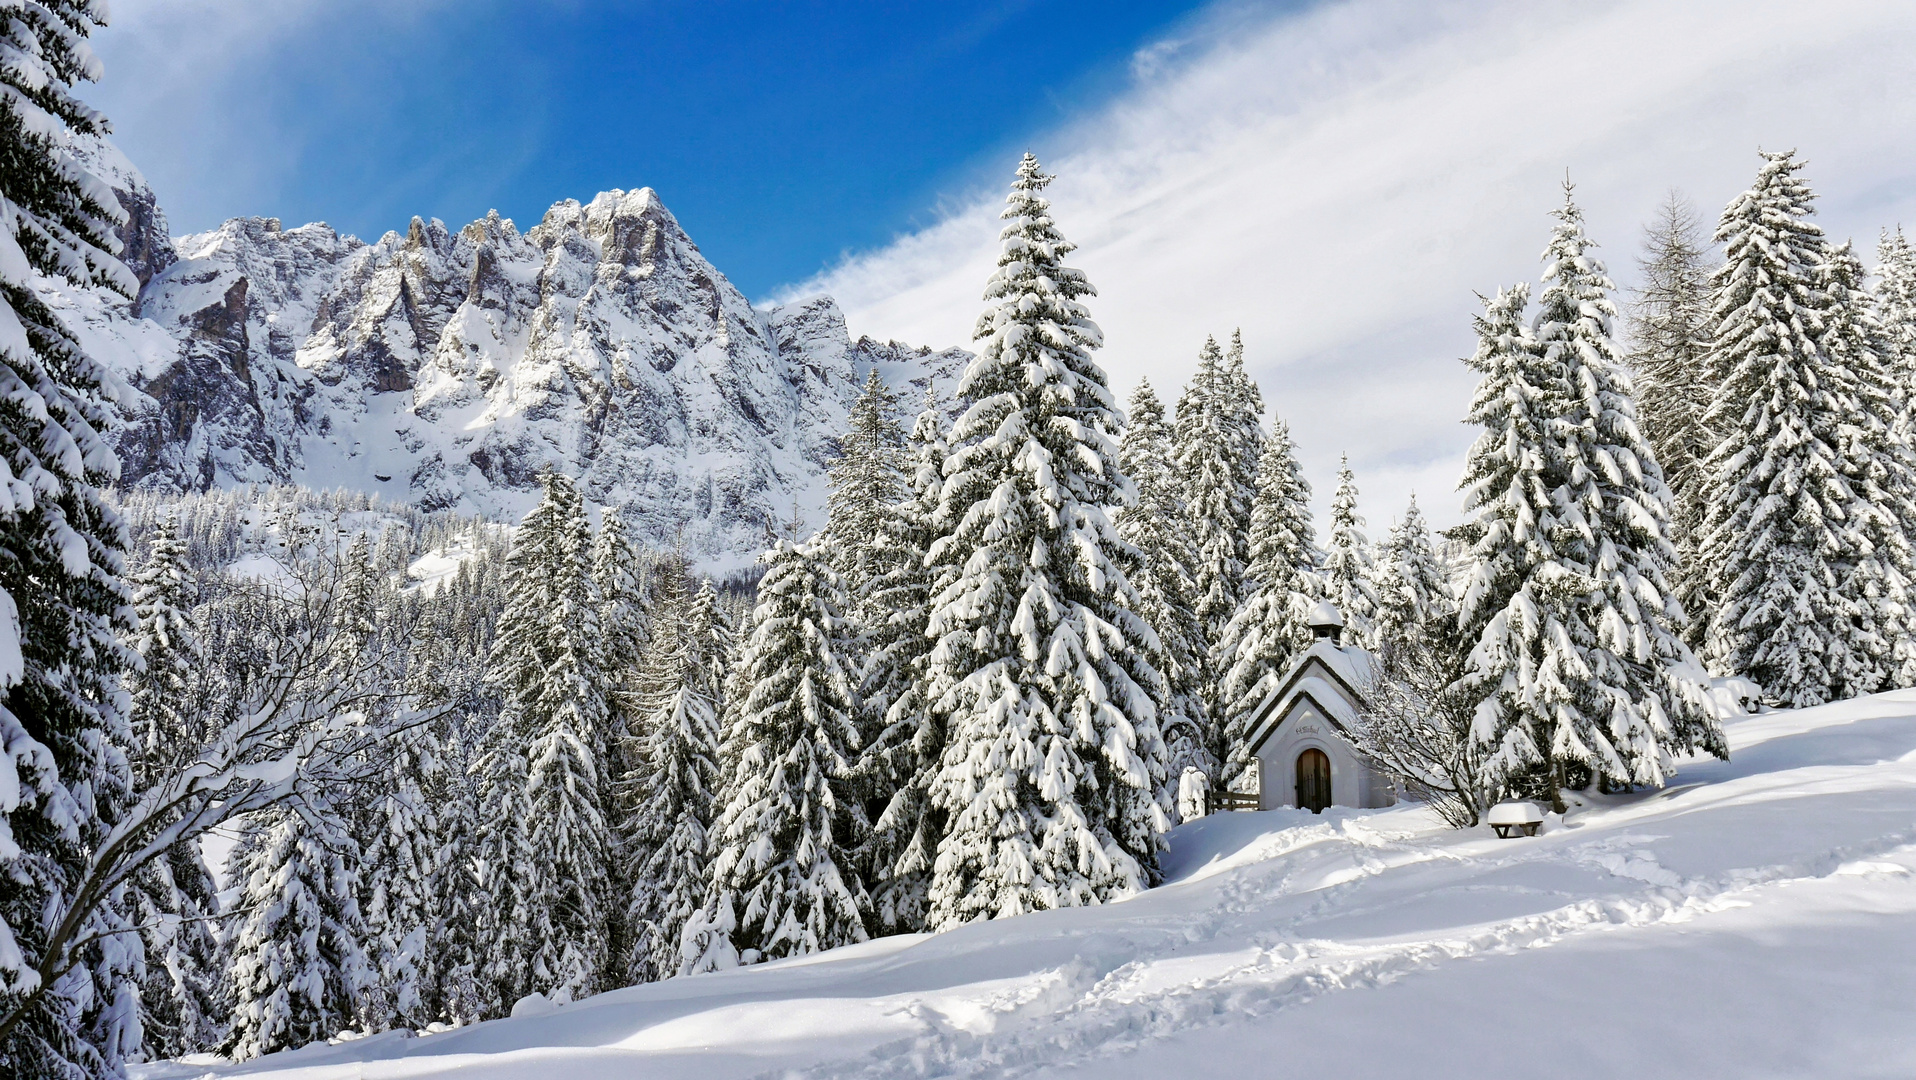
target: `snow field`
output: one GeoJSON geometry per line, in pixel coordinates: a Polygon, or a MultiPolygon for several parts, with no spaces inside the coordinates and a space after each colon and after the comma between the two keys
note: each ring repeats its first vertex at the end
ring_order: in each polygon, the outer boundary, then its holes
{"type": "Polygon", "coordinates": [[[142,1080],[235,1075],[330,1080],[418,1077],[725,1077],[1491,1075],[1559,1068],[1649,1076],[1908,1076],[1916,1070],[1916,690],[1730,721],[1732,762],[1690,762],[1666,791],[1585,800],[1535,838],[1497,841],[1488,830],[1448,831],[1421,807],[1218,815],[1175,831],[1164,886],[1125,902],[879,941],[792,961],[629,988],[527,1018],[495,1021],[417,1039],[396,1033],[224,1066],[206,1059],[141,1067],[142,1080]]]}

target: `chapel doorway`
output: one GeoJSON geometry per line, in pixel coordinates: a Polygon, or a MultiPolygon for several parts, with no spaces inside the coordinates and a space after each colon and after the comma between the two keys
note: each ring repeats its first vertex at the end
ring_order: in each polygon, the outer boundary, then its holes
{"type": "Polygon", "coordinates": [[[1310,810],[1314,813],[1320,813],[1332,803],[1331,786],[1331,769],[1328,757],[1321,749],[1311,748],[1303,751],[1297,759],[1296,770],[1296,806],[1310,810]]]}

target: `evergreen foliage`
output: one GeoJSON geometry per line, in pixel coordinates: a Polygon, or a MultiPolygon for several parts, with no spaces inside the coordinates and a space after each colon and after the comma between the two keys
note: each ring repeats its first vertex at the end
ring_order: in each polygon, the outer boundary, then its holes
{"type": "Polygon", "coordinates": [[[1891,447],[1893,418],[1871,345],[1854,310],[1853,271],[1829,268],[1830,249],[1811,217],[1814,197],[1792,152],[1766,153],[1755,184],[1726,207],[1716,233],[1728,260],[1713,276],[1711,364],[1719,387],[1705,422],[1723,439],[1710,456],[1699,564],[1712,605],[1707,633],[1709,656],[1721,670],[1753,678],[1775,700],[1800,707],[1876,691],[1889,664],[1897,614],[1884,605],[1904,588],[1898,565],[1905,557],[1902,449],[1891,447]]]}
{"type": "Polygon", "coordinates": [[[1394,650],[1447,650],[1453,646],[1451,630],[1456,618],[1456,603],[1446,570],[1435,554],[1429,529],[1413,495],[1401,522],[1394,524],[1381,550],[1374,580],[1378,603],[1373,630],[1379,653],[1394,650]]]}
{"type": "Polygon", "coordinates": [[[1026,154],[1007,200],[1001,252],[974,335],[981,347],[960,381],[964,410],[953,429],[940,513],[943,532],[928,556],[941,572],[927,627],[934,642],[927,681],[948,733],[932,801],[948,815],[930,893],[929,927],[1116,899],[1154,883],[1162,833],[1169,828],[1163,747],[1154,703],[1164,696],[1156,635],[1138,613],[1142,602],[1119,564],[1138,557],[1110,522],[1109,510],[1132,499],[1131,484],[1118,467],[1115,435],[1122,424],[1102,371],[1090,357],[1102,338],[1081,300],[1095,292],[1082,273],[1061,263],[1073,247],[1055,228],[1040,192],[1052,179],[1026,154]]]}
{"type": "Polygon", "coordinates": [[[847,431],[839,440],[840,457],[829,472],[828,520],[821,537],[821,549],[826,552],[844,585],[855,611],[868,601],[870,586],[891,568],[889,563],[901,554],[891,546],[874,542],[889,531],[894,507],[903,500],[906,487],[904,471],[905,437],[897,421],[898,397],[872,369],[849,414],[847,431]]]}
{"type": "Polygon", "coordinates": [[[1138,500],[1114,513],[1120,537],[1137,549],[1138,561],[1126,570],[1140,597],[1139,615],[1157,632],[1163,651],[1164,698],[1157,703],[1159,727],[1167,749],[1167,777],[1181,777],[1187,768],[1196,768],[1208,776],[1217,776],[1223,748],[1205,706],[1206,643],[1198,632],[1194,607],[1196,548],[1192,542],[1187,509],[1174,470],[1172,439],[1162,404],[1147,380],[1141,380],[1128,402],[1128,424],[1118,446],[1118,469],[1133,480],[1138,500]]]}
{"type": "Polygon", "coordinates": [[[1249,729],[1255,710],[1291,666],[1297,653],[1308,646],[1309,631],[1305,623],[1310,607],[1323,591],[1309,502],[1312,489],[1302,473],[1286,422],[1275,420],[1261,460],[1251,524],[1251,561],[1248,574],[1256,589],[1227,627],[1222,653],[1229,658],[1222,697],[1228,704],[1218,778],[1226,785],[1236,780],[1250,763],[1249,729]]]}
{"type": "MultiPolygon", "coordinates": [[[[1197,370],[1179,398],[1175,427],[1176,474],[1187,503],[1186,523],[1196,552],[1192,588],[1196,630],[1203,648],[1202,690],[1207,718],[1222,718],[1227,710],[1220,696],[1226,662],[1220,651],[1229,622],[1245,601],[1250,519],[1255,493],[1255,473],[1244,473],[1244,430],[1239,426],[1242,390],[1228,361],[1213,339],[1208,337],[1200,352],[1197,370]]],[[[1215,732],[1206,742],[1217,742],[1215,732]]]]}
{"type": "Polygon", "coordinates": [[[704,900],[709,858],[708,833],[714,820],[719,750],[718,707],[710,678],[719,625],[716,593],[708,579],[692,596],[686,596],[684,567],[669,565],[661,569],[654,620],[656,631],[642,674],[636,733],[632,738],[625,787],[625,838],[632,861],[626,917],[631,943],[628,977],[637,982],[660,980],[680,973],[682,932],[704,900]]]}
{"type": "MultiPolygon", "coordinates": [[[[727,741],[732,772],[726,787],[727,802],[711,834],[713,854],[707,912],[688,926],[688,939],[720,926],[730,939],[725,956],[746,964],[807,954],[866,939],[869,901],[857,875],[855,849],[863,841],[864,816],[845,778],[859,745],[851,674],[844,657],[847,640],[842,587],[822,555],[808,546],[781,541],[767,553],[749,640],[738,660],[735,697],[727,704],[727,741]]],[[[701,970],[700,953],[711,949],[706,942],[689,958],[691,970],[701,970]]]]}
{"type": "Polygon", "coordinates": [[[1369,541],[1363,532],[1364,521],[1356,512],[1357,489],[1347,455],[1340,459],[1339,484],[1334,494],[1322,572],[1327,597],[1342,612],[1347,632],[1360,644],[1372,641],[1371,621],[1378,605],[1372,580],[1375,570],[1369,541]]]}

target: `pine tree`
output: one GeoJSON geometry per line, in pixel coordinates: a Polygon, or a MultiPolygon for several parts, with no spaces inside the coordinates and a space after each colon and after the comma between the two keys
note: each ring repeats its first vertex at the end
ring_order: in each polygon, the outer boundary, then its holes
{"type": "MultiPolygon", "coordinates": [[[[214,879],[193,845],[183,845],[142,869],[128,889],[133,921],[142,927],[147,973],[140,990],[143,1056],[151,1060],[202,1051],[218,1036],[223,1014],[224,959],[212,922],[219,910],[214,879]]],[[[196,671],[206,658],[186,610],[192,606],[187,544],[180,538],[174,516],[161,517],[153,532],[147,561],[132,579],[138,624],[129,644],[141,660],[127,678],[135,742],[131,760],[135,783],[141,790],[184,764],[203,743],[206,725],[203,707],[191,705],[196,671]]]]}
{"type": "Polygon", "coordinates": [[[1413,495],[1402,521],[1394,525],[1382,549],[1375,578],[1378,603],[1373,632],[1381,651],[1399,650],[1444,649],[1449,647],[1449,627],[1455,621],[1456,605],[1447,574],[1434,552],[1431,536],[1413,495]]]}
{"type": "Polygon", "coordinates": [[[1896,507],[1871,501],[1896,464],[1889,459],[1873,377],[1848,365],[1868,362],[1862,354],[1833,359],[1823,334],[1831,314],[1828,246],[1810,217],[1814,197],[1792,152],[1766,153],[1755,184],[1726,207],[1716,234],[1728,261],[1712,276],[1714,333],[1710,362],[1719,388],[1705,421],[1723,440],[1707,461],[1708,479],[1699,566],[1714,604],[1706,638],[1714,665],[1757,681],[1772,698],[1801,707],[1877,690],[1883,644],[1864,592],[1892,580],[1895,568],[1881,565],[1901,528],[1896,507]]]}
{"type": "Polygon", "coordinates": [[[884,571],[871,586],[859,696],[868,731],[875,732],[862,752],[854,773],[859,793],[873,809],[869,844],[861,856],[877,934],[912,932],[923,929],[933,859],[942,831],[942,816],[930,801],[945,741],[939,714],[927,706],[927,666],[931,642],[925,630],[933,581],[924,557],[936,534],[943,464],[947,454],[943,409],[930,389],[909,437],[909,496],[882,517],[874,542],[884,571]]]}
{"type": "Polygon", "coordinates": [[[1478,324],[1480,346],[1471,364],[1484,374],[1469,418],[1486,429],[1470,452],[1465,506],[1475,519],[1477,574],[1465,596],[1459,623],[1472,650],[1462,689],[1478,703],[1472,739],[1487,755],[1482,774],[1491,794],[1543,795],[1562,808],[1560,789],[1570,783],[1662,785],[1676,752],[1723,749],[1692,659],[1675,634],[1683,619],[1663,576],[1672,553],[1667,540],[1668,497],[1653,453],[1634,425],[1634,406],[1609,329],[1614,316],[1608,277],[1593,256],[1568,185],[1545,259],[1545,287],[1530,334],[1518,322],[1526,297],[1521,287],[1498,295],[1478,324]]]}
{"type": "Polygon", "coordinates": [[[1885,331],[1889,351],[1883,361],[1897,377],[1901,396],[1906,400],[1916,399],[1916,255],[1899,225],[1893,230],[1884,230],[1878,246],[1878,285],[1879,316],[1885,331]]]}
{"type": "Polygon", "coordinates": [[[1356,512],[1357,489],[1347,455],[1340,459],[1339,485],[1333,496],[1331,517],[1322,572],[1327,596],[1342,612],[1347,632],[1360,642],[1371,642],[1371,621],[1377,605],[1372,579],[1374,571],[1369,541],[1362,531],[1365,522],[1356,512]]]}
{"type": "Polygon", "coordinates": [[[384,782],[357,817],[354,833],[361,846],[358,902],[365,923],[372,996],[360,1009],[375,1030],[397,1025],[416,1029],[448,1016],[446,987],[453,974],[445,950],[445,909],[462,884],[456,878],[460,868],[447,859],[459,851],[441,816],[446,806],[433,800],[443,768],[441,739],[434,723],[401,726],[389,734],[384,782]]]}
{"type": "Polygon", "coordinates": [[[117,635],[132,631],[134,619],[123,577],[124,526],[99,491],[118,476],[117,457],[101,435],[113,425],[104,387],[117,381],[85,351],[34,290],[36,274],[133,296],[138,282],[114,254],[113,226],[125,219],[112,194],[69,151],[69,135],[103,134],[106,120],[72,94],[75,83],[96,79],[101,71],[86,43],[104,9],[82,0],[47,0],[11,9],[0,35],[0,83],[9,88],[0,113],[0,196],[10,255],[0,266],[0,569],[0,771],[10,778],[0,792],[0,891],[0,1058],[0,1071],[22,1076],[110,1076],[138,1045],[139,941],[115,903],[94,911],[77,967],[56,981],[47,977],[64,959],[49,933],[93,847],[116,822],[132,798],[126,753],[132,741],[117,681],[133,660],[117,635]]]}
{"type": "Polygon", "coordinates": [[[950,572],[933,599],[928,631],[935,641],[927,678],[949,735],[933,800],[949,817],[934,868],[929,926],[941,929],[977,918],[1104,902],[1153,884],[1169,808],[1162,803],[1164,756],[1154,702],[1163,698],[1157,636],[1138,614],[1141,601],[1119,565],[1138,557],[1109,521],[1109,509],[1129,500],[1132,486],[1116,465],[1119,416],[1102,371],[1089,356],[1102,337],[1080,299],[1095,293],[1082,273],[1061,263],[1073,247],[1055,228],[1040,192],[1052,179],[1026,154],[1007,202],[1001,253],[974,336],[982,345],[960,383],[966,409],[954,429],[940,516],[949,531],[934,544],[929,559],[950,572]]]}
{"type": "Polygon", "coordinates": [[[1261,461],[1252,518],[1250,578],[1256,589],[1227,627],[1222,653],[1229,659],[1222,695],[1228,706],[1218,777],[1226,785],[1239,777],[1250,762],[1249,729],[1256,710],[1309,641],[1305,620],[1311,605],[1324,589],[1317,572],[1319,562],[1309,504],[1311,489],[1300,468],[1287,423],[1276,419],[1261,461]]]}
{"type": "Polygon", "coordinates": [[[560,473],[543,476],[544,495],[516,533],[505,571],[505,595],[487,678],[502,700],[502,711],[477,766],[481,774],[482,882],[498,910],[489,975],[502,1008],[534,990],[563,1001],[597,991],[609,962],[611,840],[602,778],[608,765],[609,707],[597,664],[599,599],[589,571],[590,532],[577,488],[560,473]]]}
{"type": "Polygon", "coordinates": [[[719,911],[740,961],[746,964],[821,951],[866,939],[868,899],[855,871],[855,849],[862,841],[863,811],[849,795],[844,777],[859,746],[855,720],[855,694],[843,653],[846,643],[842,588],[821,555],[809,547],[781,541],[766,555],[751,637],[739,659],[735,698],[730,704],[727,736],[734,754],[726,804],[714,829],[707,925],[719,911]]]}
{"type": "Polygon", "coordinates": [[[1198,369],[1179,398],[1175,427],[1176,472],[1187,503],[1187,520],[1197,557],[1193,569],[1193,603],[1204,652],[1203,678],[1206,714],[1214,720],[1226,714],[1219,692],[1227,662],[1219,652],[1229,623],[1246,599],[1251,507],[1255,496],[1255,472],[1244,472],[1245,432],[1240,414],[1256,392],[1242,373],[1241,349],[1234,353],[1237,368],[1209,337],[1199,355],[1198,369]]]}
{"type": "Polygon", "coordinates": [[[820,539],[821,547],[843,582],[855,612],[864,605],[872,583],[889,569],[882,559],[892,552],[872,542],[887,530],[892,508],[904,498],[903,456],[906,442],[897,420],[897,397],[873,369],[869,372],[863,390],[851,408],[846,432],[839,440],[840,457],[829,472],[828,520],[820,539]]]}
{"type": "Polygon", "coordinates": [[[626,846],[633,860],[626,917],[632,943],[628,975],[635,983],[663,979],[679,974],[682,933],[704,899],[709,863],[708,831],[713,823],[715,794],[719,784],[717,707],[708,678],[718,598],[708,579],[694,596],[685,596],[683,568],[671,565],[662,572],[656,635],[643,672],[640,717],[626,781],[626,846]]]}
{"type": "Polygon", "coordinates": [[[300,804],[260,814],[235,855],[241,887],[240,909],[248,913],[234,933],[232,980],[238,1001],[224,1051],[241,1061],[325,1039],[355,1026],[360,995],[374,980],[365,955],[365,928],[356,902],[357,880],[350,838],[324,793],[317,793],[300,804]]]}
{"type": "MultiPolygon", "coordinates": [[[[1702,518],[1704,479],[1701,466],[1716,442],[1702,421],[1712,398],[1709,353],[1711,333],[1709,270],[1706,264],[1706,242],[1692,206],[1673,191],[1645,232],[1643,253],[1638,260],[1642,280],[1631,309],[1631,349],[1629,356],[1642,431],[1662,466],[1672,495],[1671,539],[1678,555],[1673,577],[1680,599],[1691,606],[1701,594],[1695,577],[1696,533],[1702,518]]],[[[1702,619],[1691,623],[1693,633],[1700,634],[1702,619]]]]}
{"type": "Polygon", "coordinates": [[[1141,380],[1128,403],[1129,422],[1118,445],[1118,466],[1137,488],[1137,501],[1114,514],[1120,537],[1137,549],[1140,559],[1126,572],[1140,595],[1139,613],[1155,630],[1162,646],[1166,697],[1157,703],[1160,729],[1167,747],[1167,776],[1175,779],[1192,767],[1210,776],[1217,776],[1221,748],[1204,703],[1205,644],[1195,632],[1193,570],[1198,556],[1191,541],[1186,510],[1172,466],[1172,442],[1163,407],[1147,380],[1141,380]]]}

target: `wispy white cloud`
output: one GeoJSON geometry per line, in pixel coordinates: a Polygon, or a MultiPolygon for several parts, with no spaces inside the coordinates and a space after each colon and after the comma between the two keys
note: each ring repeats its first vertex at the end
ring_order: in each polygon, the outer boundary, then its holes
{"type": "MultiPolygon", "coordinates": [[[[1241,326],[1266,398],[1291,422],[1322,503],[1341,452],[1350,452],[1373,533],[1381,532],[1413,489],[1439,522],[1456,521],[1455,483],[1471,433],[1459,424],[1473,380],[1457,359],[1470,351],[1474,292],[1534,276],[1567,169],[1614,277],[1630,279],[1642,223],[1672,186],[1689,194],[1709,218],[1755,174],[1757,148],[1797,147],[1808,158],[1826,229],[1870,245],[1882,224],[1916,221],[1916,6],[1905,3],[1627,0],[1566,4],[1353,0],[1287,16],[1231,4],[1135,57],[1132,89],[1094,115],[1032,141],[1060,178],[1051,190],[1056,216],[1101,295],[1092,307],[1108,338],[1102,359],[1123,391],[1147,374],[1168,399],[1188,374],[1202,337],[1241,326]]],[[[831,292],[846,307],[853,331],[939,345],[966,341],[995,252],[998,177],[937,223],[781,293],[831,292]]]]}

